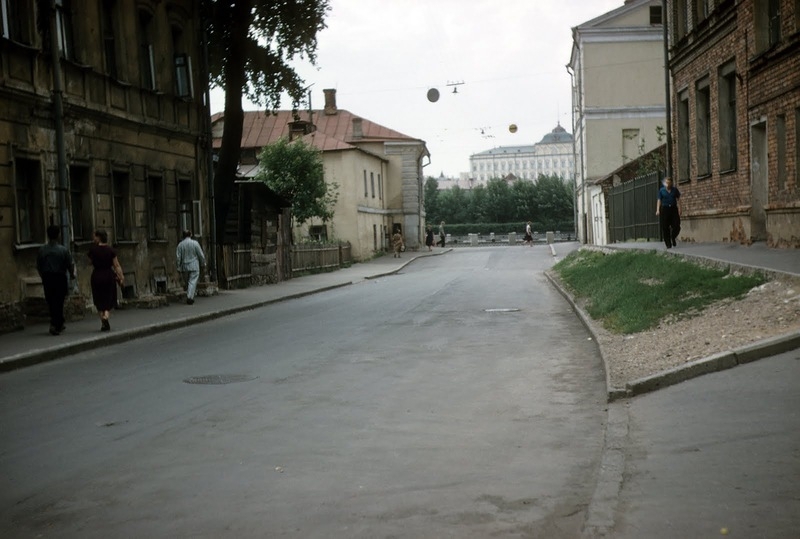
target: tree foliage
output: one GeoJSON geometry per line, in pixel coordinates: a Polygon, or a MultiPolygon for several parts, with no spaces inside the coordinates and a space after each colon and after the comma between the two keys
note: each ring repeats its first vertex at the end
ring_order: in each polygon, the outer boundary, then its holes
{"type": "Polygon", "coordinates": [[[224,125],[214,182],[217,232],[222,235],[230,204],[235,177],[240,158],[243,123],[242,96],[246,97],[272,111],[279,107],[282,92],[287,92],[297,105],[303,100],[304,83],[289,62],[296,58],[307,59],[314,65],[317,45],[317,33],[325,27],[324,19],[330,5],[327,0],[201,0],[202,13],[206,24],[209,59],[209,77],[212,85],[225,89],[224,125]]]}
{"type": "Polygon", "coordinates": [[[492,179],[485,185],[479,185],[470,190],[461,189],[457,186],[447,190],[437,191],[435,178],[427,178],[425,185],[425,202],[426,218],[429,223],[437,223],[443,220],[450,224],[517,223],[531,221],[542,227],[563,229],[574,221],[574,204],[573,183],[554,175],[550,176],[540,175],[537,181],[518,180],[510,185],[502,179],[492,179]]]}
{"type": "Polygon", "coordinates": [[[290,202],[292,215],[295,220],[301,223],[317,216],[324,221],[330,220],[334,214],[333,210],[338,197],[338,185],[334,183],[330,184],[325,183],[322,155],[320,151],[300,139],[290,142],[284,138],[263,148],[259,155],[259,171],[256,176],[256,180],[263,181],[271,189],[290,202]]]}

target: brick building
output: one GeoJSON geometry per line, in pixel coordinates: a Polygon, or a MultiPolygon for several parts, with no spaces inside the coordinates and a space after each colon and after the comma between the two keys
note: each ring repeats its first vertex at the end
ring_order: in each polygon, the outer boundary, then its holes
{"type": "Polygon", "coordinates": [[[794,0],[668,0],[672,89],[673,174],[682,193],[683,211],[682,238],[691,241],[726,241],[746,243],[762,240],[775,247],[800,247],[800,49],[800,2],[794,0]]]}
{"type": "Polygon", "coordinates": [[[112,2],[85,0],[42,2],[34,0],[2,1],[0,46],[0,330],[20,326],[26,298],[43,295],[35,265],[37,249],[44,241],[47,225],[60,224],[78,265],[79,290],[86,304],[90,303],[90,268],[86,254],[95,228],[107,229],[125,272],[128,297],[148,296],[178,283],[174,265],[175,249],[182,228],[192,228],[208,247],[207,181],[208,159],[208,112],[202,96],[208,86],[198,67],[204,65],[201,44],[202,29],[197,3],[190,0],[119,0],[112,2]]]}

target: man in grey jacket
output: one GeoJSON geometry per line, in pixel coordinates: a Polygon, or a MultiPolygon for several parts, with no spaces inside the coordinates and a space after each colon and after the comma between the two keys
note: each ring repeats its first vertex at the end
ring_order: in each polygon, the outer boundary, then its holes
{"type": "Polygon", "coordinates": [[[177,265],[178,271],[185,275],[187,280],[187,304],[193,304],[200,273],[200,267],[205,265],[205,257],[199,243],[192,238],[192,232],[188,230],[183,230],[183,239],[178,245],[176,251],[177,265]]]}

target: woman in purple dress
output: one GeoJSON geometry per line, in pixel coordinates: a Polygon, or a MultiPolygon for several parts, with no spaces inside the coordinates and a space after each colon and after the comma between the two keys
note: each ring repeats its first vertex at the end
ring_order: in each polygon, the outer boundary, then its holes
{"type": "Polygon", "coordinates": [[[117,307],[117,284],[124,285],[124,276],[115,251],[108,244],[108,233],[104,230],[95,230],[93,239],[94,243],[89,249],[88,256],[94,268],[91,277],[91,285],[93,301],[101,320],[101,331],[110,331],[109,317],[111,310],[117,307]]]}

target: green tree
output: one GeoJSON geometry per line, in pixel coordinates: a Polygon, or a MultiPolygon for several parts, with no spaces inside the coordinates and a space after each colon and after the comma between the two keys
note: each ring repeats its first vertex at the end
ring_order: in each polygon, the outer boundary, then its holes
{"type": "Polygon", "coordinates": [[[534,218],[538,212],[535,194],[536,188],[534,183],[530,181],[521,180],[514,183],[511,188],[512,208],[512,214],[508,217],[514,222],[525,222],[534,218]]]}
{"type": "Polygon", "coordinates": [[[236,172],[240,160],[243,117],[242,96],[273,111],[279,107],[281,92],[286,91],[298,104],[304,97],[304,83],[289,62],[296,58],[307,58],[313,65],[316,59],[317,33],[325,27],[324,18],[329,8],[328,0],[201,0],[201,9],[206,22],[210,83],[225,90],[224,126],[214,181],[215,201],[215,215],[218,237],[223,237],[225,223],[231,200],[236,172]]]}
{"type": "Polygon", "coordinates": [[[484,214],[487,222],[494,223],[501,223],[506,222],[511,219],[513,204],[511,189],[506,181],[499,179],[495,179],[488,182],[486,188],[486,195],[484,203],[484,214]]]}
{"type": "Polygon", "coordinates": [[[285,137],[263,148],[259,155],[259,170],[255,178],[265,183],[271,189],[290,202],[293,219],[301,223],[318,216],[325,222],[333,217],[335,205],[338,197],[338,183],[327,184],[324,179],[324,171],[321,151],[306,143],[301,138],[291,143],[285,137]]]}
{"type": "Polygon", "coordinates": [[[424,204],[427,224],[432,224],[440,221],[440,205],[438,185],[438,181],[432,177],[428,177],[425,182],[424,187],[424,204]]]}
{"type": "Polygon", "coordinates": [[[565,181],[560,177],[556,175],[544,176],[546,175],[540,175],[537,181],[536,188],[536,203],[539,213],[536,217],[538,222],[548,225],[570,220],[573,216],[574,200],[571,184],[565,181]]]}

